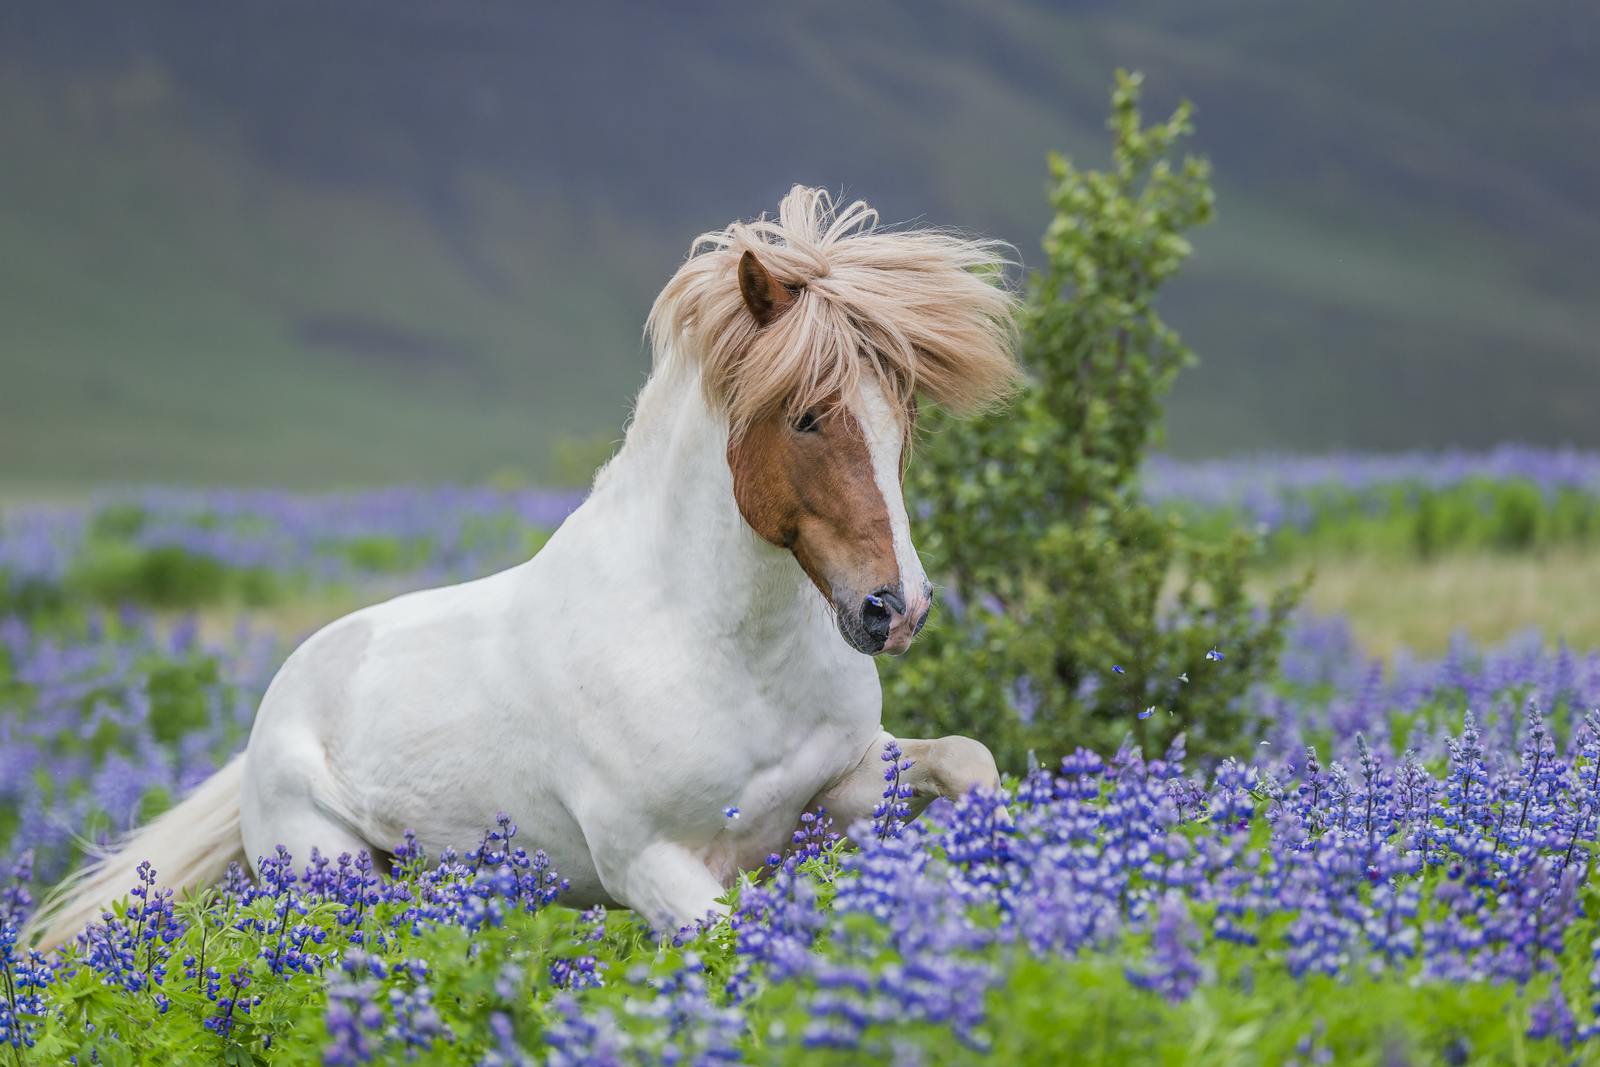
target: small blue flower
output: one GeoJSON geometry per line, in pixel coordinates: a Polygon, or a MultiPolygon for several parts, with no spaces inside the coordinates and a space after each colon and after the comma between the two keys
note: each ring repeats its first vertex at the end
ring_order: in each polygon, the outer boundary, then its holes
{"type": "Polygon", "coordinates": [[[1150,706],[1140,713],[1138,715],[1138,719],[1143,720],[1147,719],[1153,715],[1156,710],[1156,706],[1150,706]]]}
{"type": "Polygon", "coordinates": [[[1214,647],[1207,653],[1205,658],[1209,661],[1220,662],[1226,657],[1215,647],[1214,647]]]}
{"type": "Polygon", "coordinates": [[[740,809],[735,806],[728,806],[723,809],[723,813],[725,817],[731,820],[735,820],[739,818],[741,814],[740,809]]]}
{"type": "Polygon", "coordinates": [[[1119,665],[1113,665],[1112,669],[1114,673],[1121,674],[1126,673],[1123,667],[1119,665]]]}

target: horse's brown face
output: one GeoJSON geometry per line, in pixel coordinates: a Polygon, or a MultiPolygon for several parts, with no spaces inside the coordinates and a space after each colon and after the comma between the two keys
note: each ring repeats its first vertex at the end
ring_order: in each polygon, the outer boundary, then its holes
{"type": "MultiPolygon", "coordinates": [[[[925,621],[931,604],[931,590],[911,544],[901,485],[904,451],[901,421],[874,380],[867,382],[858,397],[833,402],[794,420],[778,412],[753,424],[727,449],[736,502],[745,521],[768,543],[790,550],[813,584],[834,607],[840,632],[851,646],[864,653],[903,653],[925,621]]],[[[744,269],[740,280],[753,313],[765,323],[787,304],[781,287],[761,290],[753,300],[744,269]]]]}

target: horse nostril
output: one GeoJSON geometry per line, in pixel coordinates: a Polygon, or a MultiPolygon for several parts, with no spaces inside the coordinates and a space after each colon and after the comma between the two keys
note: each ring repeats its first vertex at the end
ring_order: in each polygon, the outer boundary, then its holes
{"type": "Polygon", "coordinates": [[[862,605],[861,614],[863,627],[870,636],[881,643],[886,640],[892,627],[893,616],[885,594],[873,594],[866,597],[862,605]]]}
{"type": "Polygon", "coordinates": [[[884,585],[873,591],[868,600],[875,600],[879,602],[893,615],[904,615],[908,609],[905,599],[897,585],[884,585]]]}

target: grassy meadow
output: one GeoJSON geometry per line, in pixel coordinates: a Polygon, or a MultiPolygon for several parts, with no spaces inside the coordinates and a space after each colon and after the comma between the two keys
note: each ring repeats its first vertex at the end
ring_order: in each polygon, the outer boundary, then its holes
{"type": "Polygon", "coordinates": [[[429,857],[398,841],[391,873],[359,857],[281,857],[196,899],[165,896],[158,874],[62,954],[36,955],[16,938],[31,901],[79,861],[81,845],[161,811],[243,743],[260,693],[294,641],[332,617],[397,591],[481,574],[531,554],[582,493],[499,488],[402,489],[333,495],[214,490],[123,493],[4,505],[0,528],[0,859],[10,873],[0,900],[0,1061],[303,1063],[1051,1063],[1339,1063],[1600,1062],[1587,961],[1598,909],[1587,877],[1600,823],[1600,621],[1590,591],[1600,574],[1587,463],[1509,475],[1485,457],[1424,457],[1342,475],[1335,492],[1285,459],[1227,472],[1249,495],[1222,500],[1202,464],[1149,474],[1147,491],[1178,522],[1259,522],[1264,531],[1250,580],[1264,590],[1313,574],[1278,667],[1249,696],[1251,729],[1228,759],[1188,760],[1183,750],[1041,753],[1038,767],[1008,767],[1006,794],[942,804],[906,825],[890,798],[849,847],[822,813],[799,828],[791,849],[730,894],[733,917],[694,931],[651,931],[629,914],[562,910],[560,873],[522,844],[534,830],[486,812],[484,840],[429,857]],[[1397,511],[1388,506],[1403,480],[1434,503],[1397,511]]]}
{"type": "Polygon", "coordinates": [[[1537,631],[1547,642],[1563,641],[1578,649],[1600,648],[1600,553],[1566,550],[1537,556],[1479,553],[1451,555],[1423,562],[1369,557],[1315,559],[1263,569],[1258,581],[1263,590],[1311,574],[1311,582],[1304,602],[1313,613],[1347,618],[1364,649],[1387,660],[1403,649],[1427,655],[1441,655],[1458,633],[1477,645],[1496,644],[1528,631],[1537,631]]]}

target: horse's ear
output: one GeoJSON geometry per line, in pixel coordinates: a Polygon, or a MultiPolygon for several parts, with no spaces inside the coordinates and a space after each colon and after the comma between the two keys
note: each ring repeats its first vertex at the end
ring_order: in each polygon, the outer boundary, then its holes
{"type": "Polygon", "coordinates": [[[764,326],[777,318],[796,298],[785,286],[775,280],[751,250],[745,250],[741,257],[738,270],[739,285],[744,302],[759,325],[764,326]]]}

